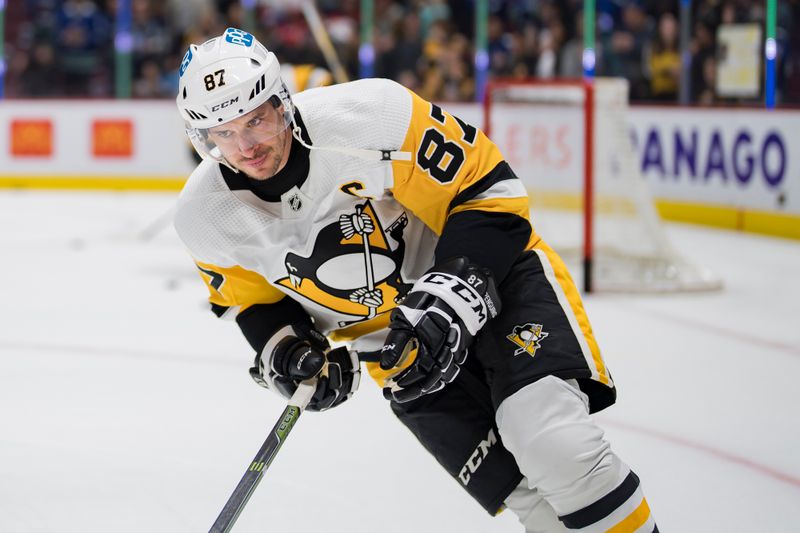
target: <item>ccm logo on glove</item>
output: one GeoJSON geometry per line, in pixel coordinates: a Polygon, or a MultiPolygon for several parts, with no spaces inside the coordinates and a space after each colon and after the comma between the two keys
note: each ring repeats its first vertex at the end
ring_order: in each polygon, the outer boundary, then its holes
{"type": "Polygon", "coordinates": [[[464,323],[470,333],[474,336],[487,320],[489,314],[493,319],[498,313],[496,307],[488,292],[482,297],[477,290],[486,283],[483,279],[473,274],[464,279],[444,272],[432,272],[422,277],[414,286],[414,290],[421,290],[437,296],[451,306],[458,316],[464,319],[464,323]]]}
{"type": "Polygon", "coordinates": [[[296,364],[296,368],[299,372],[302,368],[302,365],[304,361],[312,352],[311,348],[308,348],[299,358],[296,364]]]}

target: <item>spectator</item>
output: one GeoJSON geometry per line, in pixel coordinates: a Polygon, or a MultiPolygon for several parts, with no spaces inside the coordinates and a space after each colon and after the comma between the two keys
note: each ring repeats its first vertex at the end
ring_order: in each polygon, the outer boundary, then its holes
{"type": "Polygon", "coordinates": [[[713,61],[715,54],[715,37],[711,30],[710,25],[703,21],[699,21],[695,24],[694,33],[690,46],[691,58],[690,77],[692,101],[699,101],[701,94],[705,93],[710,89],[713,93],[713,86],[708,88],[705,73],[705,63],[710,57],[713,61]]]}
{"type": "Polygon", "coordinates": [[[521,32],[517,32],[513,33],[509,36],[511,69],[508,75],[517,79],[525,79],[533,76],[535,71],[538,57],[538,32],[536,28],[533,24],[527,24],[528,27],[521,32]]]}
{"type": "Polygon", "coordinates": [[[613,31],[610,36],[610,40],[605,47],[605,75],[623,77],[629,80],[630,86],[630,95],[632,99],[643,99],[647,97],[649,90],[643,71],[643,64],[642,50],[651,37],[650,23],[641,5],[636,0],[632,0],[622,9],[622,22],[619,28],[613,31]]]}
{"type": "Polygon", "coordinates": [[[404,18],[395,22],[393,30],[390,35],[386,35],[383,40],[392,44],[381,47],[381,52],[377,59],[376,66],[376,75],[393,79],[397,79],[399,73],[404,71],[417,72],[418,68],[418,63],[422,55],[422,46],[419,17],[415,12],[411,12],[404,18]]]}
{"type": "MultiPolygon", "coordinates": [[[[8,3],[6,95],[11,96],[112,96],[114,70],[113,21],[115,0],[26,0],[8,3]]],[[[258,2],[252,20],[237,0],[131,0],[133,13],[134,94],[138,97],[171,97],[175,91],[180,50],[189,42],[201,42],[228,27],[255,23],[254,32],[285,63],[327,66],[300,9],[291,2],[258,2]]],[[[375,0],[374,46],[376,55],[373,75],[396,79],[418,88],[424,97],[469,100],[474,97],[474,0],[375,0]]],[[[626,77],[629,81],[632,101],[645,99],[674,100],[678,78],[677,0],[597,0],[597,75],[626,77]]],[[[502,0],[491,3],[487,30],[490,77],[580,77],[582,73],[583,33],[582,0],[502,0]]],[[[716,31],[721,23],[765,22],[765,4],[746,0],[693,0],[690,80],[692,101],[713,102],[716,73],[716,31]]],[[[800,102],[800,0],[778,0],[778,45],[777,82],[779,102],[800,102]]],[[[318,5],[335,48],[351,79],[359,76],[359,2],[355,0],[318,0],[318,5]]]]}
{"type": "Polygon", "coordinates": [[[786,15],[779,18],[780,23],[786,36],[786,45],[779,53],[778,58],[780,62],[782,78],[781,89],[783,102],[800,103],[800,34],[800,2],[795,2],[790,6],[786,5],[786,15]]]}
{"type": "Polygon", "coordinates": [[[487,45],[490,62],[490,71],[496,76],[507,76],[511,70],[511,63],[510,52],[503,21],[499,16],[493,15],[489,17],[487,28],[487,45]]]}
{"type": "MultiPolygon", "coordinates": [[[[532,22],[527,22],[522,30],[522,36],[521,45],[523,49],[521,60],[525,63],[524,71],[529,78],[534,75],[539,58],[540,53],[539,44],[539,28],[532,22]]],[[[518,76],[523,73],[523,69],[519,66],[515,66],[516,75],[518,76]]]]}
{"type": "Polygon", "coordinates": [[[450,9],[447,3],[442,0],[428,0],[424,2],[420,2],[419,14],[421,25],[421,32],[423,37],[426,37],[430,27],[440,21],[448,23],[450,19],[450,9]]]}
{"type": "Polygon", "coordinates": [[[566,78],[580,78],[583,74],[583,65],[582,61],[584,44],[583,39],[584,34],[583,29],[583,11],[579,10],[575,13],[573,22],[574,28],[574,36],[566,42],[559,52],[559,61],[558,76],[566,78]]]}
{"type": "Polygon", "coordinates": [[[134,98],[151,98],[149,99],[162,98],[174,95],[176,91],[171,93],[172,85],[165,79],[158,59],[154,57],[149,57],[140,61],[139,74],[133,83],[132,94],[134,98]]]}
{"type": "Polygon", "coordinates": [[[740,23],[746,20],[743,9],[735,2],[729,0],[722,5],[721,12],[721,24],[735,24],[740,23]]]}
{"type": "Polygon", "coordinates": [[[437,67],[436,63],[430,63],[423,73],[419,89],[419,95],[428,100],[440,100],[445,81],[442,69],[437,67]]]}
{"type": "Polygon", "coordinates": [[[21,74],[20,79],[22,96],[29,98],[51,97],[55,95],[58,89],[58,85],[59,77],[57,71],[55,60],[55,50],[51,44],[47,42],[37,42],[34,46],[31,52],[28,66],[21,74]]]}
{"type": "Polygon", "coordinates": [[[151,0],[133,0],[132,7],[133,18],[132,25],[132,35],[133,47],[132,51],[133,67],[136,79],[133,90],[134,97],[149,98],[157,98],[168,97],[175,93],[168,93],[170,85],[163,81],[163,63],[167,57],[178,54],[173,52],[171,33],[163,13],[164,4],[158,4],[151,0]]]}
{"type": "Polygon", "coordinates": [[[663,13],[659,19],[657,32],[655,37],[648,47],[646,53],[649,78],[650,78],[650,96],[655,100],[673,101],[677,99],[681,69],[681,59],[678,47],[678,25],[675,16],[670,13],[663,13]]]}
{"type": "Polygon", "coordinates": [[[105,96],[109,88],[103,79],[103,75],[109,76],[111,55],[109,51],[113,50],[110,16],[99,9],[97,5],[89,0],[65,0],[58,13],[57,41],[62,72],[63,91],[66,96],[105,96]],[[106,66],[105,71],[100,66],[106,66]]]}
{"type": "Polygon", "coordinates": [[[449,33],[446,23],[441,20],[431,25],[427,33],[423,38],[422,50],[424,59],[430,63],[436,63],[446,47],[446,43],[449,33]]]}
{"type": "Polygon", "coordinates": [[[406,70],[399,73],[396,79],[399,83],[411,90],[415,92],[420,92],[420,80],[416,72],[410,70],[406,70]]]}
{"type": "Polygon", "coordinates": [[[702,89],[699,93],[697,99],[697,103],[704,105],[712,105],[716,100],[716,60],[714,56],[708,56],[703,60],[702,67],[702,89]]]}
{"type": "Polygon", "coordinates": [[[540,41],[540,53],[536,69],[536,73],[537,77],[547,79],[555,77],[558,68],[559,52],[565,41],[565,33],[563,24],[559,18],[553,18],[548,24],[546,28],[542,30],[540,41]]]}
{"type": "Polygon", "coordinates": [[[446,50],[442,57],[442,68],[444,76],[441,98],[446,101],[468,101],[474,99],[475,87],[474,79],[472,75],[468,52],[470,46],[466,37],[461,34],[455,33],[450,39],[446,50]]]}

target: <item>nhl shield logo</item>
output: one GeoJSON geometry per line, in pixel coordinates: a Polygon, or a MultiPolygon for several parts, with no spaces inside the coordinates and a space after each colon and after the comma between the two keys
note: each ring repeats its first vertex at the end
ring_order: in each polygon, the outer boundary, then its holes
{"type": "Polygon", "coordinates": [[[543,327],[541,324],[527,323],[523,325],[514,327],[512,334],[507,335],[507,339],[519,347],[513,354],[517,356],[527,352],[531,357],[535,356],[536,350],[541,348],[541,341],[547,337],[549,333],[543,331],[543,327]]]}
{"type": "Polygon", "coordinates": [[[302,200],[298,194],[293,194],[288,200],[288,204],[291,209],[296,212],[302,208],[302,200]]]}

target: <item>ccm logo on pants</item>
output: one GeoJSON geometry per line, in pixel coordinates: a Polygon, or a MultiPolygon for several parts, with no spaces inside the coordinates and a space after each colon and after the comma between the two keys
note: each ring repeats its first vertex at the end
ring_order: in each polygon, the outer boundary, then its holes
{"type": "Polygon", "coordinates": [[[471,479],[471,475],[474,474],[488,455],[490,447],[498,442],[493,427],[489,432],[486,440],[480,441],[477,447],[471,455],[459,473],[458,477],[466,487],[471,479]]]}

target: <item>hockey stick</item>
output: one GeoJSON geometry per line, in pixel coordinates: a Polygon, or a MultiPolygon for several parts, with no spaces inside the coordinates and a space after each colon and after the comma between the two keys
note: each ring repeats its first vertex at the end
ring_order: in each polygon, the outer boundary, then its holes
{"type": "Polygon", "coordinates": [[[348,81],[347,73],[338,57],[335,48],[331,42],[327,31],[313,0],[304,0],[301,7],[305,18],[312,32],[312,35],[320,49],[327,63],[330,68],[336,83],[344,83],[348,81]]]}
{"type": "Polygon", "coordinates": [[[150,222],[146,227],[139,231],[137,238],[140,242],[149,242],[156,236],[171,224],[175,214],[175,206],[171,206],[168,210],[163,213],[157,218],[150,222]]]}
{"type": "Polygon", "coordinates": [[[290,400],[282,415],[271,431],[242,478],[209,531],[209,533],[226,533],[230,531],[266,471],[280,448],[288,436],[297,420],[309,403],[315,391],[316,381],[312,379],[301,383],[290,400]]]}

